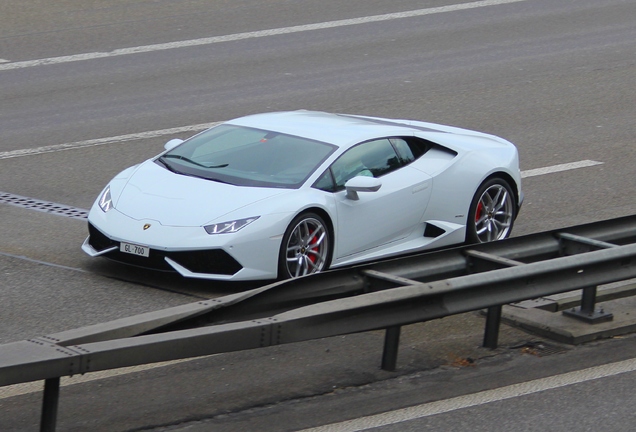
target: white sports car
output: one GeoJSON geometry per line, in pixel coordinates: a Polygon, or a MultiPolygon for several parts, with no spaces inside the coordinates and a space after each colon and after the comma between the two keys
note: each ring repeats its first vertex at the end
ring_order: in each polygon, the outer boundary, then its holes
{"type": "Polygon", "coordinates": [[[296,277],[362,262],[468,242],[485,242],[508,238],[523,200],[517,150],[513,144],[497,136],[424,122],[305,111],[254,114],[221,124],[185,140],[172,139],[162,154],[117,174],[96,200],[89,214],[89,236],[81,247],[90,256],[102,256],[128,264],[180,273],[186,277],[220,280],[259,280],[296,277]]]}

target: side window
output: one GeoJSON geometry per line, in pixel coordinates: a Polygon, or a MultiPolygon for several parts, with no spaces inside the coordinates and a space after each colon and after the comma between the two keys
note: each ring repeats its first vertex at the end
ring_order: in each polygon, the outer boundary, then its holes
{"type": "Polygon", "coordinates": [[[313,185],[314,188],[322,190],[328,192],[335,192],[335,187],[332,175],[331,174],[331,169],[327,169],[323,174],[313,185]]]}
{"type": "Polygon", "coordinates": [[[409,145],[404,139],[400,138],[390,138],[389,140],[395,148],[404,164],[407,164],[415,160],[415,157],[412,150],[409,145]]]}
{"type": "Polygon", "coordinates": [[[407,143],[407,144],[415,160],[420,157],[433,147],[434,143],[418,137],[406,137],[402,139],[407,143]]]}
{"type": "Polygon", "coordinates": [[[401,163],[392,145],[388,139],[381,139],[363,143],[354,147],[342,155],[339,159],[335,161],[331,168],[336,185],[337,190],[344,188],[344,184],[350,179],[356,176],[366,176],[379,177],[392,171],[400,167],[401,163]]]}
{"type": "Polygon", "coordinates": [[[420,137],[394,137],[370,141],[359,144],[340,156],[324,174],[314,183],[313,187],[328,192],[333,192],[344,189],[344,184],[350,179],[356,176],[366,176],[379,177],[410,163],[417,159],[429,150],[435,144],[420,137]]]}

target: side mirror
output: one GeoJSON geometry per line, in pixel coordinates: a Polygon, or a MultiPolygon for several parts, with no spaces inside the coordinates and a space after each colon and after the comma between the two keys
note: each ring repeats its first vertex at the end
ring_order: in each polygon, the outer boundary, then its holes
{"type": "Polygon", "coordinates": [[[346,197],[352,200],[359,200],[358,192],[375,192],[379,190],[381,186],[381,183],[379,179],[373,177],[361,176],[357,176],[352,178],[345,183],[345,188],[347,192],[346,197]]]}
{"type": "Polygon", "coordinates": [[[184,142],[184,140],[176,138],[170,140],[164,145],[164,149],[166,150],[170,150],[174,148],[180,144],[184,142]]]}

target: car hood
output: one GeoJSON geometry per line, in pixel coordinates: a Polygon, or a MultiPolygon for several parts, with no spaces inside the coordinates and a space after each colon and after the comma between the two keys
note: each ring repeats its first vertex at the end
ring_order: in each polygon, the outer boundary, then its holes
{"type": "MultiPolygon", "coordinates": [[[[223,222],[220,218],[229,213],[288,191],[279,189],[236,186],[184,175],[173,173],[151,161],[146,161],[129,178],[117,198],[113,196],[116,210],[134,219],[141,220],[148,219],[155,220],[166,226],[202,226],[212,222],[223,222]]],[[[260,214],[249,214],[244,217],[261,216],[260,214]]]]}

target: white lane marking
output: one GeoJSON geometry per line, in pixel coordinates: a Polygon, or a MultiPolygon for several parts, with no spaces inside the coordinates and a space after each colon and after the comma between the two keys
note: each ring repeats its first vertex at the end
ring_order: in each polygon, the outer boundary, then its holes
{"type": "Polygon", "coordinates": [[[527,0],[485,0],[473,2],[387,14],[340,20],[304,25],[249,32],[174,42],[118,49],[108,52],[95,52],[48,58],[0,64],[0,71],[7,70],[73,62],[141,53],[160,51],[178,48],[207,45],[218,43],[286,34],[340,27],[421,16],[469,9],[506,4],[519,2],[527,0]]]}
{"type": "Polygon", "coordinates": [[[34,148],[0,152],[0,159],[6,159],[24,156],[30,156],[45,153],[103,145],[143,139],[148,139],[168,135],[173,135],[185,132],[196,132],[201,131],[221,123],[222,122],[216,122],[212,123],[200,124],[195,125],[152,131],[95,139],[63,144],[45,146],[34,148]]]}
{"type": "Polygon", "coordinates": [[[570,170],[598,165],[603,164],[603,162],[594,161],[590,160],[584,160],[576,162],[562,164],[541,168],[522,171],[521,177],[524,178],[543,175],[553,173],[570,170]]]}
{"type": "Polygon", "coordinates": [[[609,377],[636,370],[636,358],[623,361],[599,366],[503,387],[425,404],[375,415],[304,430],[299,432],[353,432],[362,431],[387,425],[391,425],[457,410],[510,399],[598,379],[609,377]]]}

